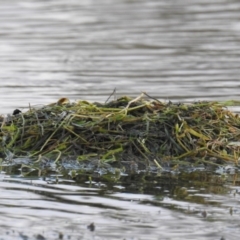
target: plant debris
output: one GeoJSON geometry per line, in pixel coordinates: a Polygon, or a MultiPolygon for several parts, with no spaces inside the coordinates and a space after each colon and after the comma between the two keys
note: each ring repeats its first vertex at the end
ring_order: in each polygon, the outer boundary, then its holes
{"type": "Polygon", "coordinates": [[[27,157],[37,162],[43,159],[52,159],[55,163],[64,159],[75,159],[80,163],[84,162],[93,163],[99,166],[109,165],[133,171],[154,167],[160,169],[166,166],[176,167],[187,164],[211,164],[216,165],[228,162],[238,165],[240,153],[240,117],[227,109],[224,103],[212,102],[196,102],[189,104],[167,102],[162,102],[143,93],[136,98],[122,97],[116,100],[104,103],[92,103],[82,100],[72,103],[66,98],[62,98],[56,103],[47,105],[39,109],[31,107],[26,112],[14,111],[14,115],[1,118],[1,130],[0,135],[1,143],[0,150],[2,157],[8,159],[27,157]]]}

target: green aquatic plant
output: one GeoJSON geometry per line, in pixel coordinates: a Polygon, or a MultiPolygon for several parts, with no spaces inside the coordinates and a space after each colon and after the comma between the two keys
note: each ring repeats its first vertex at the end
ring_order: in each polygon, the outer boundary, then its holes
{"type": "Polygon", "coordinates": [[[230,162],[238,165],[240,153],[240,117],[227,109],[224,103],[212,102],[196,102],[189,104],[166,102],[162,102],[143,93],[136,98],[122,97],[116,100],[105,103],[93,103],[86,101],[79,101],[71,103],[60,99],[56,104],[50,104],[39,109],[32,107],[25,112],[17,114],[9,118],[2,118],[0,137],[1,141],[0,149],[3,158],[7,157],[5,153],[12,153],[14,157],[22,157],[27,156],[35,161],[41,156],[51,159],[56,163],[64,159],[70,158],[82,162],[86,161],[94,163],[98,166],[106,164],[130,171],[135,171],[139,169],[148,169],[152,167],[159,169],[167,165],[174,169],[187,163],[196,164],[209,164],[216,165],[230,162]]]}

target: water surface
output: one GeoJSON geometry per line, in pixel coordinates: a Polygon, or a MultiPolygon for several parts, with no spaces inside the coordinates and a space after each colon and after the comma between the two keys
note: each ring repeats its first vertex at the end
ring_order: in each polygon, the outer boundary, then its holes
{"type": "Polygon", "coordinates": [[[222,239],[239,239],[239,193],[240,187],[227,185],[222,186],[216,184],[209,187],[206,182],[194,181],[190,182],[174,180],[148,181],[139,185],[139,181],[121,181],[111,184],[101,181],[89,183],[89,181],[78,183],[69,179],[60,178],[57,184],[54,176],[45,179],[39,178],[23,178],[19,176],[11,176],[3,175],[0,184],[1,195],[0,206],[1,211],[0,226],[0,232],[2,239],[40,239],[40,235],[46,239],[60,239],[61,234],[66,239],[222,239]],[[92,222],[95,226],[94,231],[90,231],[89,226],[92,222]]]}
{"type": "MultiPolygon", "coordinates": [[[[240,52],[240,23],[239,18],[240,2],[236,0],[184,0],[180,1],[164,0],[97,0],[46,1],[16,0],[8,1],[0,0],[0,97],[2,114],[12,113],[15,108],[26,108],[30,105],[41,105],[51,103],[62,97],[67,97],[73,101],[77,99],[86,99],[92,101],[105,101],[114,89],[118,89],[115,97],[123,95],[138,96],[142,91],[166,101],[224,100],[233,99],[239,100],[240,52]]],[[[239,239],[239,182],[235,179],[222,184],[206,184],[202,181],[196,182],[175,180],[169,184],[158,182],[145,186],[134,180],[127,185],[120,180],[110,187],[106,182],[99,181],[91,185],[87,181],[79,182],[66,177],[60,177],[59,183],[55,184],[53,175],[46,180],[36,176],[28,178],[2,171],[0,185],[0,236],[4,239],[60,239],[62,234],[64,239],[212,239],[239,239]],[[88,227],[93,222],[96,228],[92,233],[88,227]]]]}
{"type": "Polygon", "coordinates": [[[155,97],[162,99],[190,101],[195,100],[216,100],[239,99],[239,82],[240,28],[239,15],[240,3],[236,0],[229,0],[207,1],[203,0],[189,1],[156,1],[152,0],[132,1],[124,0],[116,1],[112,0],[86,1],[26,1],[18,0],[7,2],[2,0],[0,6],[1,15],[0,62],[0,83],[1,113],[8,113],[17,107],[26,107],[30,104],[46,104],[65,96],[72,100],[85,99],[96,101],[105,101],[114,88],[117,88],[117,97],[123,95],[138,95],[142,90],[155,97]]]}

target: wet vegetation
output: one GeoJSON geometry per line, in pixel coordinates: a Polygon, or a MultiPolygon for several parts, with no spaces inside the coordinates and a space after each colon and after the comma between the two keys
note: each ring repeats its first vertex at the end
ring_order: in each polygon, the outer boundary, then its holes
{"type": "Polygon", "coordinates": [[[240,150],[240,118],[225,107],[229,103],[207,102],[197,102],[189,104],[166,102],[162,102],[143,93],[136,98],[122,97],[113,101],[102,103],[91,103],[87,101],[79,101],[71,103],[65,98],[60,99],[57,103],[47,105],[40,108],[29,107],[27,111],[23,112],[15,110],[13,116],[1,117],[1,129],[0,136],[1,142],[0,151],[2,155],[2,161],[14,164],[21,164],[23,168],[30,167],[39,171],[54,170],[67,170],[74,176],[80,172],[87,172],[97,168],[101,173],[110,172],[115,175],[119,172],[160,171],[168,169],[175,171],[191,167],[204,166],[220,166],[225,164],[238,165],[240,150]]]}

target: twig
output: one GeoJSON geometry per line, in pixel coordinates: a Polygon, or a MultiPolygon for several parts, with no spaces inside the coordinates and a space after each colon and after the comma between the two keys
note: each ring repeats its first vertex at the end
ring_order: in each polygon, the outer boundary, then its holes
{"type": "Polygon", "coordinates": [[[116,88],[114,88],[113,92],[112,92],[105,102],[105,105],[109,100],[116,92],[116,88]]]}

